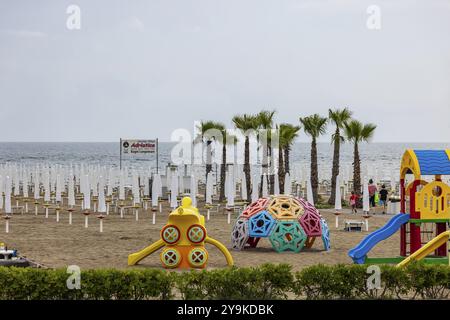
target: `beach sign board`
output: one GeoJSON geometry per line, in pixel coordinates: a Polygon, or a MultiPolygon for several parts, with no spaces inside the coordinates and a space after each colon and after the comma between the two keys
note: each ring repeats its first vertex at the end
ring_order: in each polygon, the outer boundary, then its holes
{"type": "Polygon", "coordinates": [[[124,154],[128,155],[147,154],[155,154],[156,166],[156,172],[159,173],[159,161],[158,142],[158,138],[154,139],[124,139],[120,138],[120,169],[122,169],[122,155],[124,154]]]}
{"type": "Polygon", "coordinates": [[[155,153],[156,151],[157,141],[155,140],[138,140],[122,139],[121,142],[121,149],[123,154],[138,154],[155,153]]]}

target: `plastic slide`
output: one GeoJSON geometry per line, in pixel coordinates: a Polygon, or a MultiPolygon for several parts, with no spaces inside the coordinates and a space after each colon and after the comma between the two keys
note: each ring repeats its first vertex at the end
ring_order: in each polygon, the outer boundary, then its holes
{"type": "Polygon", "coordinates": [[[403,213],[399,213],[390,219],[386,225],[379,229],[373,232],[364,238],[355,248],[351,249],[348,253],[349,257],[353,259],[354,263],[359,264],[363,264],[365,261],[367,253],[377,244],[381,241],[386,239],[399,230],[401,226],[409,221],[411,215],[403,213]]]}
{"type": "Polygon", "coordinates": [[[406,258],[396,266],[398,267],[402,267],[406,266],[413,261],[418,261],[424,258],[435,251],[438,248],[448,241],[450,236],[450,231],[447,231],[440,234],[431,240],[423,246],[418,250],[406,258]]]}
{"type": "Polygon", "coordinates": [[[136,253],[130,254],[128,257],[128,265],[131,266],[136,264],[140,261],[146,257],[159,249],[165,245],[164,240],[160,239],[151,245],[136,253]]]}

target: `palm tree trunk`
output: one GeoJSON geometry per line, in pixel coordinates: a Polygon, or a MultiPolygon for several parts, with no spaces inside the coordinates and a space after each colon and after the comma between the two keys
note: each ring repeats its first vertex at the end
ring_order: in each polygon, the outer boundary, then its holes
{"type": "Polygon", "coordinates": [[[278,169],[280,194],[284,194],[284,193],[285,173],[283,157],[283,148],[279,147],[278,149],[279,153],[278,169]]]}
{"type": "Polygon", "coordinates": [[[212,155],[211,146],[212,140],[211,142],[210,140],[206,142],[207,146],[206,155],[206,180],[208,177],[208,173],[212,171],[212,155]]]}
{"type": "Polygon", "coordinates": [[[290,158],[289,160],[290,152],[290,146],[286,146],[284,149],[284,167],[285,173],[290,173],[290,158]]]}
{"type": "Polygon", "coordinates": [[[251,189],[252,191],[251,184],[250,166],[250,162],[249,155],[250,157],[249,143],[249,139],[247,135],[245,138],[245,143],[244,168],[244,172],[246,180],[247,188],[247,202],[250,203],[251,201],[251,189]]]}
{"type": "Polygon", "coordinates": [[[222,202],[225,200],[225,191],[226,163],[226,145],[224,142],[222,152],[222,161],[220,169],[220,188],[219,201],[222,202]]]}
{"type": "Polygon", "coordinates": [[[338,126],[335,133],[334,143],[333,164],[332,170],[331,189],[331,193],[330,197],[327,204],[334,205],[335,201],[336,185],[337,176],[339,175],[340,167],[340,131],[338,126]]]}
{"type": "Polygon", "coordinates": [[[354,160],[353,165],[354,169],[353,176],[353,190],[357,195],[361,195],[361,178],[360,159],[358,146],[358,142],[354,142],[354,160]]]}
{"type": "Polygon", "coordinates": [[[272,149],[269,145],[268,149],[269,159],[268,169],[269,167],[269,177],[268,175],[269,181],[269,192],[270,194],[274,194],[274,175],[273,160],[272,153],[272,149]]]}
{"type": "Polygon", "coordinates": [[[311,149],[311,183],[313,195],[314,203],[317,204],[318,200],[318,173],[317,152],[317,147],[316,138],[314,137],[312,138],[311,149]]]}

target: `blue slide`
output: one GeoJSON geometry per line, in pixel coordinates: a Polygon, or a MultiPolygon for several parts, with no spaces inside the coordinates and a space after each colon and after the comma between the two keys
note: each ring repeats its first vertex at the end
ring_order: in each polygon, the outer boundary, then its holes
{"type": "Polygon", "coordinates": [[[348,253],[349,257],[353,259],[354,263],[359,264],[363,264],[365,261],[367,253],[377,244],[381,241],[386,239],[399,230],[402,225],[408,222],[410,218],[410,214],[399,213],[390,219],[386,225],[379,229],[373,232],[364,238],[355,248],[351,249],[348,253]]]}

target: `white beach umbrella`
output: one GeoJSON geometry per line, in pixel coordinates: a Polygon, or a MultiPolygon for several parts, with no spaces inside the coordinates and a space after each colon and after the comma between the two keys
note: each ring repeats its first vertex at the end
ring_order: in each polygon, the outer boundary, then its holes
{"type": "Polygon", "coordinates": [[[280,189],[279,176],[277,172],[275,172],[274,177],[274,193],[275,195],[279,195],[280,193],[280,189]]]}
{"type": "Polygon", "coordinates": [[[62,186],[61,175],[59,174],[57,174],[56,179],[56,188],[55,199],[57,202],[61,202],[61,196],[62,186]]]}
{"type": "Polygon", "coordinates": [[[141,202],[140,199],[140,193],[139,182],[139,178],[136,172],[134,172],[133,175],[132,180],[133,178],[132,183],[133,203],[136,204],[137,204],[141,202]]]}
{"type": "Polygon", "coordinates": [[[291,178],[289,173],[286,173],[285,177],[284,186],[284,194],[290,195],[291,193],[292,195],[292,185],[291,178]]]}
{"type": "Polygon", "coordinates": [[[10,176],[6,176],[5,187],[5,191],[4,189],[5,195],[5,208],[4,210],[6,214],[10,214],[12,213],[11,202],[12,181],[10,176]]]}
{"type": "Polygon", "coordinates": [[[370,211],[370,206],[369,191],[367,179],[367,177],[364,177],[363,190],[363,211],[367,213],[370,211]]]}
{"type": "Polygon", "coordinates": [[[171,208],[176,208],[178,205],[177,199],[178,195],[178,177],[175,173],[174,175],[173,173],[170,186],[170,204],[171,208]]]}
{"type": "Polygon", "coordinates": [[[259,187],[258,180],[259,176],[255,172],[252,178],[252,190],[251,201],[254,202],[258,200],[259,196],[259,187]]]}
{"type": "Polygon", "coordinates": [[[263,175],[262,190],[262,196],[263,198],[268,197],[269,193],[268,191],[267,178],[266,174],[263,175]]]}
{"type": "Polygon", "coordinates": [[[241,198],[243,199],[247,199],[247,185],[246,181],[245,176],[242,176],[241,174],[241,198]]]}
{"type": "Polygon", "coordinates": [[[44,201],[46,202],[50,202],[50,179],[49,172],[46,170],[44,178],[44,201]]]}
{"type": "Polygon", "coordinates": [[[158,205],[158,200],[161,195],[160,193],[161,185],[160,187],[160,182],[161,182],[159,174],[155,174],[153,177],[152,186],[152,197],[151,195],[152,203],[152,207],[157,207],[158,205]],[[159,180],[158,178],[159,176],[159,180]]]}
{"type": "Polygon", "coordinates": [[[91,206],[90,200],[91,198],[91,192],[89,175],[85,175],[84,182],[83,193],[84,197],[83,204],[83,208],[86,210],[90,210],[91,206]]]}
{"type": "Polygon", "coordinates": [[[37,168],[36,167],[35,175],[33,176],[34,194],[34,198],[35,200],[39,200],[40,196],[40,189],[39,172],[37,168]]]}
{"type": "Polygon", "coordinates": [[[311,181],[310,179],[307,179],[307,200],[310,204],[314,205],[314,201],[312,188],[311,181]]]}
{"type": "Polygon", "coordinates": [[[68,189],[68,205],[71,207],[75,206],[75,195],[74,182],[74,178],[72,173],[69,174],[68,189]]]}
{"type": "Polygon", "coordinates": [[[178,190],[179,194],[183,196],[185,192],[184,177],[182,170],[179,170],[178,175],[178,190]]]}
{"type": "Polygon", "coordinates": [[[4,184],[4,180],[2,175],[0,175],[0,212],[3,208],[4,203],[3,200],[4,184]]]}
{"type": "Polygon", "coordinates": [[[192,200],[192,206],[197,207],[197,182],[196,178],[194,174],[191,175],[190,188],[190,196],[192,200]]]}
{"type": "Polygon", "coordinates": [[[213,183],[212,178],[212,172],[208,173],[206,184],[206,195],[205,202],[208,204],[212,204],[213,183]]]}
{"type": "Polygon", "coordinates": [[[233,171],[230,170],[230,172],[228,172],[228,176],[226,180],[227,185],[228,183],[228,187],[227,189],[228,193],[226,194],[227,200],[227,206],[229,207],[233,207],[235,204],[235,200],[234,202],[235,196],[235,186],[233,176],[233,171]]]}
{"type": "Polygon", "coordinates": [[[120,172],[119,185],[119,200],[125,200],[125,180],[124,171],[122,171],[120,172]]]}
{"type": "Polygon", "coordinates": [[[100,176],[99,179],[98,199],[98,206],[97,211],[101,213],[105,213],[106,211],[106,204],[104,188],[104,180],[102,176],[100,176]]]}
{"type": "Polygon", "coordinates": [[[336,182],[335,199],[335,210],[339,211],[342,210],[342,204],[341,185],[341,177],[339,174],[336,178],[336,182]]]}

